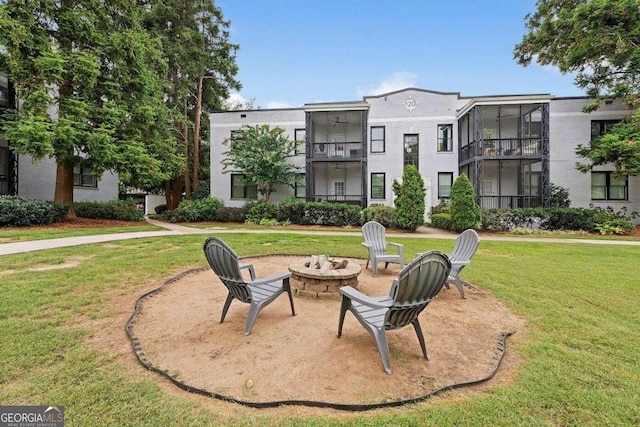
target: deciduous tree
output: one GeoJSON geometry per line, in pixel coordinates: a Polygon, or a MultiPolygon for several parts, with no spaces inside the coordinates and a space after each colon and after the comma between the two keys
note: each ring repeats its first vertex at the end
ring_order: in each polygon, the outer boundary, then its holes
{"type": "Polygon", "coordinates": [[[228,149],[222,162],[225,173],[236,172],[245,174],[247,181],[256,184],[258,190],[267,202],[270,200],[270,195],[275,192],[278,185],[292,183],[293,175],[298,168],[287,161],[292,155],[296,143],[287,138],[283,129],[278,127],[272,128],[266,125],[244,126],[233,134],[227,141],[228,149]]]}
{"type": "MultiPolygon", "coordinates": [[[[536,11],[526,16],[527,33],[515,48],[514,55],[517,62],[525,66],[534,61],[542,65],[552,65],[564,73],[577,73],[575,82],[578,87],[585,89],[587,95],[594,98],[594,102],[585,107],[585,111],[592,111],[598,107],[603,98],[623,98],[632,109],[640,106],[640,0],[539,0],[536,5],[536,11]]],[[[623,123],[611,128],[608,135],[577,147],[576,153],[587,161],[576,165],[579,170],[586,172],[594,165],[613,163],[619,174],[637,175],[640,171],[640,145],[637,140],[640,133],[640,113],[636,112],[623,123]]]]}

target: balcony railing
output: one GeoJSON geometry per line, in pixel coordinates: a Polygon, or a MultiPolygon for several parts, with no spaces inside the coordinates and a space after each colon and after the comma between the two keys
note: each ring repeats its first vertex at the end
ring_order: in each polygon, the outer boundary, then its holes
{"type": "Polygon", "coordinates": [[[364,143],[360,142],[317,142],[312,144],[311,159],[318,159],[339,160],[343,159],[357,159],[365,157],[364,143]]]}
{"type": "Polygon", "coordinates": [[[344,203],[349,204],[358,205],[362,206],[365,201],[364,196],[360,194],[338,195],[316,194],[307,196],[307,201],[315,201],[320,202],[322,201],[336,203],[344,203]]]}
{"type": "Polygon", "coordinates": [[[511,195],[509,196],[478,196],[480,208],[489,209],[499,208],[510,209],[523,208],[538,207],[542,206],[542,196],[529,196],[511,195]]]}
{"type": "Polygon", "coordinates": [[[475,141],[461,148],[460,155],[460,161],[464,161],[477,156],[490,157],[520,157],[539,156],[542,152],[542,144],[540,138],[503,138],[501,139],[485,139],[481,142],[475,141]]]}

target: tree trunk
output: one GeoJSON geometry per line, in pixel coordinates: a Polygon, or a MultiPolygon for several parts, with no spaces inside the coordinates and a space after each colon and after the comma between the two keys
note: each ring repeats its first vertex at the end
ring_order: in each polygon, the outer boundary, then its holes
{"type": "Polygon", "coordinates": [[[64,161],[57,164],[54,198],[54,202],[61,203],[69,205],[69,211],[66,218],[75,218],[74,200],[73,196],[74,184],[74,174],[72,161],[64,161]]]}
{"type": "Polygon", "coordinates": [[[182,177],[176,177],[171,180],[165,181],[165,198],[168,211],[169,210],[175,210],[178,206],[181,200],[182,190],[182,177]]]}
{"type": "MultiPolygon", "coordinates": [[[[186,121],[183,125],[183,135],[185,164],[184,171],[185,197],[186,199],[191,200],[191,183],[190,179],[189,156],[189,151],[188,124],[186,121]]],[[[187,102],[185,97],[184,104],[184,109],[185,117],[187,114],[187,102]]]]}
{"type": "Polygon", "coordinates": [[[199,177],[199,149],[200,127],[202,104],[203,76],[200,76],[198,80],[197,96],[194,123],[193,152],[193,173],[192,187],[195,192],[198,183],[199,177]]]}

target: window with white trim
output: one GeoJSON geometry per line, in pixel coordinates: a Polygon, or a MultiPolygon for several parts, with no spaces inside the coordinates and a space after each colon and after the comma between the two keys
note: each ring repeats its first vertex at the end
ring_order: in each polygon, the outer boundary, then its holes
{"type": "Polygon", "coordinates": [[[591,171],[591,200],[628,200],[628,182],[627,177],[616,177],[614,172],[610,171],[602,172],[597,172],[591,171]]]}

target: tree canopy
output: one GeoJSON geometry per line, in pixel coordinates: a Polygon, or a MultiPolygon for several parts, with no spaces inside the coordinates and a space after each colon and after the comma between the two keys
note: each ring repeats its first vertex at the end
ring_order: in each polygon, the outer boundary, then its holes
{"type": "MultiPolygon", "coordinates": [[[[526,27],[528,31],[514,50],[514,57],[519,64],[526,66],[534,61],[541,65],[555,65],[562,73],[577,72],[575,82],[578,87],[585,89],[587,95],[595,101],[585,107],[585,111],[594,111],[604,98],[623,98],[630,108],[637,108],[640,104],[640,0],[538,0],[535,12],[526,16],[526,27]]],[[[577,164],[579,170],[586,172],[594,165],[613,163],[619,174],[637,175],[640,171],[638,167],[640,160],[640,146],[637,139],[640,134],[640,113],[636,112],[623,123],[612,127],[607,135],[576,148],[577,154],[586,159],[587,163],[577,164]]]]}
{"type": "MultiPolygon", "coordinates": [[[[239,90],[241,86],[235,77],[238,71],[234,54],[240,47],[230,42],[229,28],[230,22],[224,19],[221,9],[216,6],[212,0],[148,0],[149,12],[145,18],[145,25],[151,32],[162,40],[162,53],[168,64],[168,85],[165,97],[167,105],[175,114],[173,126],[178,151],[183,161],[184,167],[172,176],[171,188],[175,191],[177,198],[181,197],[183,179],[187,198],[197,185],[200,173],[200,151],[201,140],[207,141],[208,123],[200,124],[202,111],[224,110],[224,100],[228,97],[230,89],[239,90]]],[[[178,200],[171,201],[168,197],[168,205],[177,205],[178,200]]]]}
{"type": "Polygon", "coordinates": [[[237,172],[245,174],[247,181],[256,184],[259,193],[263,195],[265,200],[269,201],[271,194],[276,191],[278,185],[291,183],[293,179],[293,174],[298,168],[288,162],[294,150],[295,142],[288,139],[280,127],[270,128],[268,124],[252,126],[244,125],[240,130],[233,132],[231,137],[225,142],[229,147],[222,162],[225,173],[232,172],[237,172]]]}
{"type": "Polygon", "coordinates": [[[2,48],[2,64],[15,88],[21,107],[3,119],[3,126],[11,148],[19,154],[29,154],[37,161],[49,156],[56,160],[57,171],[54,201],[73,204],[73,167],[80,165],[93,171],[98,177],[106,170],[116,170],[121,177],[145,184],[161,181],[172,175],[178,164],[170,128],[172,114],[163,101],[166,65],[161,53],[159,40],[150,35],[143,27],[140,19],[142,10],[134,0],[110,1],[56,0],[30,1],[7,0],[0,4],[0,44],[2,48]]]}

